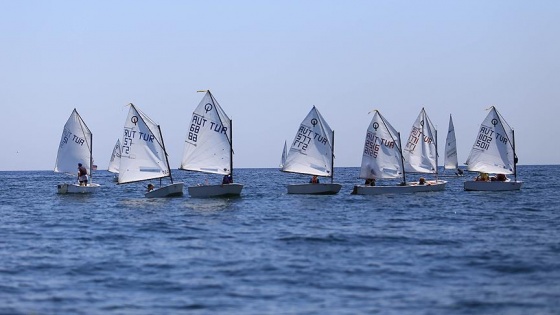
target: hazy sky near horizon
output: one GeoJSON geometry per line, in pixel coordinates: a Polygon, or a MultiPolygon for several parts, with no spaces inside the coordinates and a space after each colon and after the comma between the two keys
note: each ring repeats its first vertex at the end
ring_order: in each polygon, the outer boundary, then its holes
{"type": "Polygon", "coordinates": [[[197,1],[0,1],[0,113],[3,122],[0,126],[3,144],[0,156],[0,170],[53,170],[63,126],[75,107],[93,132],[94,161],[102,169],[106,169],[114,143],[121,135],[128,109],[126,105],[131,102],[161,125],[172,168],[179,167],[188,125],[193,111],[204,95],[196,90],[209,89],[233,121],[234,167],[278,167],[284,140],[292,141],[301,121],[315,104],[335,132],[335,166],[359,166],[371,109],[379,109],[405,140],[422,106],[438,129],[441,166],[449,116],[453,114],[460,165],[465,161],[489,106],[494,104],[516,132],[516,145],[520,164],[560,164],[560,150],[556,140],[560,104],[560,1],[197,1]]]}

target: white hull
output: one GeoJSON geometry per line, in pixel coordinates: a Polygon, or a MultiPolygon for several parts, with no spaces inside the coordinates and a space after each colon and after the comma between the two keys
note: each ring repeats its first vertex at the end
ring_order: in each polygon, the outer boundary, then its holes
{"type": "Polygon", "coordinates": [[[231,183],[233,184],[212,185],[208,185],[192,186],[188,187],[188,192],[191,197],[217,197],[236,196],[240,195],[243,188],[243,184],[231,183]]]}
{"type": "Polygon", "coordinates": [[[154,198],[175,197],[182,196],[183,194],[183,189],[184,185],[181,181],[181,183],[175,183],[162,187],[158,188],[146,193],[145,196],[147,198],[154,198]]]}
{"type": "Polygon", "coordinates": [[[464,184],[464,190],[469,191],[509,191],[520,190],[522,185],[522,181],[504,181],[506,182],[498,181],[465,181],[464,184]]]}
{"type": "Polygon", "coordinates": [[[58,184],[57,186],[57,190],[59,194],[81,194],[92,193],[96,191],[100,186],[100,185],[95,183],[91,183],[86,186],[81,186],[78,184],[58,184]]]}
{"type": "Polygon", "coordinates": [[[425,185],[420,185],[416,182],[410,182],[403,186],[375,186],[355,185],[352,194],[367,195],[390,194],[414,193],[419,192],[429,192],[444,191],[447,181],[438,180],[436,181],[427,181],[425,185]]]}
{"type": "Polygon", "coordinates": [[[337,194],[340,190],[342,186],[340,184],[328,183],[314,183],[316,184],[309,183],[304,184],[293,184],[287,186],[288,194],[337,194]]]}

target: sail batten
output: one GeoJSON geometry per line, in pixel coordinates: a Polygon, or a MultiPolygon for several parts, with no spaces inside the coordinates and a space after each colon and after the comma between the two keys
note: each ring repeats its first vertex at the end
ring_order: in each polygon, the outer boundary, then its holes
{"type": "Polygon", "coordinates": [[[315,106],[314,106],[302,122],[288,151],[285,159],[283,159],[281,170],[285,172],[331,177],[332,176],[333,154],[332,148],[333,140],[333,131],[315,106]]]}

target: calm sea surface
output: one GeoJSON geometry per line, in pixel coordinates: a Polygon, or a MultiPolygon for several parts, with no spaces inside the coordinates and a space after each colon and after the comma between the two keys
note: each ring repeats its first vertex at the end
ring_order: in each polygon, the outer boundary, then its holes
{"type": "MultiPolygon", "coordinates": [[[[99,170],[93,179],[103,186],[96,195],[56,195],[56,184],[75,179],[51,172],[0,172],[0,314],[389,314],[560,314],[560,229],[559,166],[519,166],[519,178],[525,182],[521,192],[463,192],[463,178],[450,178],[446,192],[361,197],[349,194],[357,182],[358,168],[336,168],[335,178],[344,187],[337,196],[286,195],[286,184],[308,181],[309,177],[282,173],[275,169],[237,169],[235,181],[246,184],[241,197],[229,199],[196,199],[187,197],[167,199],[144,199],[143,194],[146,183],[115,186],[110,173],[99,170]]],[[[188,185],[206,181],[219,182],[221,178],[174,170],[174,176],[188,185]]]]}

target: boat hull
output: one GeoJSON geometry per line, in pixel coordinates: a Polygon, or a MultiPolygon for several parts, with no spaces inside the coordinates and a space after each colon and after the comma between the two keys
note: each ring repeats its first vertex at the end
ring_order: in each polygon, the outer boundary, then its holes
{"type": "Polygon", "coordinates": [[[210,197],[218,197],[239,196],[243,188],[243,184],[231,183],[233,184],[211,185],[204,185],[192,186],[188,187],[188,191],[190,196],[199,198],[210,197]]]}
{"type": "Polygon", "coordinates": [[[412,193],[423,192],[433,192],[442,191],[446,188],[447,181],[439,180],[435,181],[427,181],[425,185],[420,185],[416,182],[407,183],[407,185],[402,186],[398,185],[392,186],[375,186],[355,185],[352,194],[365,195],[392,194],[412,193]]]}
{"type": "Polygon", "coordinates": [[[57,192],[60,194],[85,194],[92,193],[96,191],[97,191],[100,186],[100,185],[96,183],[92,183],[85,186],[81,186],[78,184],[58,184],[57,187],[57,192]]]}
{"type": "Polygon", "coordinates": [[[342,186],[340,184],[330,183],[307,183],[305,184],[296,184],[288,185],[287,188],[288,194],[315,194],[320,195],[333,194],[337,194],[340,190],[342,186]]]}
{"type": "Polygon", "coordinates": [[[145,196],[147,198],[156,198],[175,197],[179,197],[183,195],[183,191],[184,183],[180,182],[181,183],[175,183],[155,189],[151,191],[146,193],[145,196]]]}
{"type": "Polygon", "coordinates": [[[464,184],[464,190],[469,191],[511,191],[520,190],[522,185],[522,181],[465,181],[464,184]]]}

